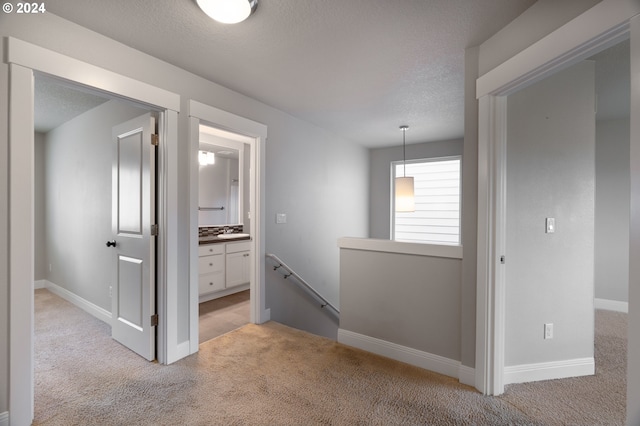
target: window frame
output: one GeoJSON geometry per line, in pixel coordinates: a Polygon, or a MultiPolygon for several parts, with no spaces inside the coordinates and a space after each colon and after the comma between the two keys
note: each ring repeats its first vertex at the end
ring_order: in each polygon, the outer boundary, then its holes
{"type": "Polygon", "coordinates": [[[395,160],[390,162],[390,186],[391,190],[390,195],[390,240],[408,244],[422,244],[440,246],[462,247],[462,155],[449,155],[451,156],[434,157],[400,160],[395,160]],[[450,244],[437,242],[417,242],[397,241],[395,234],[396,217],[395,204],[395,178],[398,177],[395,172],[396,165],[422,163],[451,161],[457,159],[460,163],[458,180],[460,189],[458,205],[459,203],[458,231],[459,239],[457,243],[450,244]]]}

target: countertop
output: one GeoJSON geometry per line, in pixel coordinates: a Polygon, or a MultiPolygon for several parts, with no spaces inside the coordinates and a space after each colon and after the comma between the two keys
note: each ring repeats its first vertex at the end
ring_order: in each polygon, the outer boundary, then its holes
{"type": "Polygon", "coordinates": [[[224,238],[220,238],[217,236],[213,236],[199,237],[199,245],[216,244],[216,243],[233,242],[246,240],[250,240],[250,236],[245,234],[242,236],[236,237],[228,237],[233,234],[224,234],[228,236],[224,238]]]}

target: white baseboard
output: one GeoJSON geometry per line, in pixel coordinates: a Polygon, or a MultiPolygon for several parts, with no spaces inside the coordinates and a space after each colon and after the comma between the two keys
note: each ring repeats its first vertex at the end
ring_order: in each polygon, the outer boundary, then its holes
{"type": "Polygon", "coordinates": [[[595,362],[593,357],[589,358],[581,358],[569,360],[511,366],[504,367],[504,384],[522,383],[538,381],[591,375],[595,374],[595,362]]]}
{"type": "Polygon", "coordinates": [[[37,289],[44,289],[46,286],[46,280],[37,280],[35,281],[34,282],[34,290],[37,289]]]}
{"type": "MultiPolygon", "coordinates": [[[[338,342],[350,346],[390,358],[399,361],[452,377],[459,378],[461,371],[461,366],[460,362],[436,355],[390,342],[342,329],[338,329],[338,342]]],[[[474,370],[466,366],[463,374],[466,382],[468,379],[468,371],[465,369],[474,370]]],[[[475,385],[475,371],[472,375],[472,385],[475,385]]]]}
{"type": "Polygon", "coordinates": [[[475,387],[475,369],[471,367],[460,365],[458,374],[458,378],[460,383],[474,387],[475,387]]]}
{"type": "Polygon", "coordinates": [[[0,426],[9,426],[9,413],[7,412],[4,412],[0,413],[0,426]]]}
{"type": "Polygon", "coordinates": [[[595,308],[600,309],[628,313],[628,302],[617,301],[613,300],[595,298],[595,308]]]}
{"type": "Polygon", "coordinates": [[[45,281],[45,288],[53,293],[75,305],[98,319],[110,325],[111,325],[112,316],[110,312],[63,288],[49,281],[45,281]]]}

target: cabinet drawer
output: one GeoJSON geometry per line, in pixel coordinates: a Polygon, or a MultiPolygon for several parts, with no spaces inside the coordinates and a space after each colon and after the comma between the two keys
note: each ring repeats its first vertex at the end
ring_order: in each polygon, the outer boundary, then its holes
{"type": "Polygon", "coordinates": [[[205,274],[215,272],[219,272],[224,273],[225,264],[224,255],[219,254],[217,255],[207,256],[203,256],[199,257],[199,263],[198,270],[199,274],[205,274]]]}
{"type": "Polygon", "coordinates": [[[246,241],[242,242],[232,243],[227,243],[226,246],[226,253],[233,253],[245,251],[249,251],[250,249],[250,241],[246,241]]]}
{"type": "Polygon", "coordinates": [[[203,274],[199,276],[199,294],[203,294],[221,290],[225,289],[225,277],[223,272],[213,272],[215,273],[203,274]]]}
{"type": "Polygon", "coordinates": [[[224,254],[224,243],[220,243],[218,244],[211,244],[203,245],[199,246],[199,256],[204,256],[218,254],[224,254]]]}

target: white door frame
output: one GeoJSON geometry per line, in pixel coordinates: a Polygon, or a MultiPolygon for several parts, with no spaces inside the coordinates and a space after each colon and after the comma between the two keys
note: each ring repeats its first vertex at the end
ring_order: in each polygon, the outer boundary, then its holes
{"type": "Polygon", "coordinates": [[[162,111],[159,125],[161,142],[158,165],[158,215],[160,234],[158,241],[158,311],[161,316],[158,331],[158,359],[165,364],[177,360],[177,297],[170,297],[177,292],[177,232],[176,221],[178,200],[177,179],[177,116],[180,109],[179,95],[29,43],[9,37],[7,59],[9,66],[9,194],[10,199],[9,216],[10,227],[9,244],[9,295],[9,362],[11,366],[9,378],[9,409],[11,424],[31,424],[34,411],[33,332],[34,208],[34,107],[34,72],[42,72],[87,87],[144,103],[162,111]]]}
{"type": "MultiPolygon", "coordinates": [[[[615,44],[629,37],[631,19],[640,13],[640,3],[633,0],[603,0],[603,1],[476,80],[476,96],[479,101],[478,178],[478,245],[477,278],[476,345],[476,388],[485,394],[498,395],[504,392],[505,306],[505,292],[504,269],[499,258],[505,254],[506,219],[506,96],[590,56],[595,52],[615,44]]],[[[638,111],[631,110],[631,123],[640,120],[638,111]]],[[[631,33],[632,43],[640,38],[640,34],[631,33]]],[[[640,280],[640,273],[630,277],[630,282],[640,280]]]]}
{"type": "Polygon", "coordinates": [[[189,298],[190,308],[190,354],[198,351],[199,308],[198,273],[198,205],[199,169],[197,158],[199,146],[200,123],[237,135],[239,141],[250,145],[250,174],[249,178],[250,198],[250,226],[252,262],[250,272],[250,322],[259,324],[270,320],[270,310],[265,308],[265,250],[264,221],[265,203],[263,195],[265,190],[265,147],[267,135],[267,126],[251,120],[190,99],[189,103],[190,143],[189,163],[190,167],[190,193],[189,197],[190,217],[190,285],[190,294],[189,298]]]}

